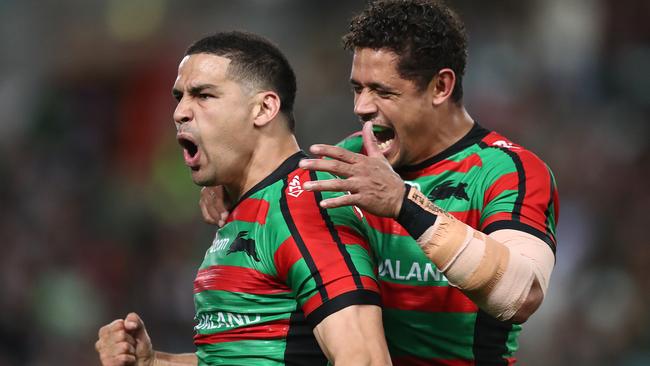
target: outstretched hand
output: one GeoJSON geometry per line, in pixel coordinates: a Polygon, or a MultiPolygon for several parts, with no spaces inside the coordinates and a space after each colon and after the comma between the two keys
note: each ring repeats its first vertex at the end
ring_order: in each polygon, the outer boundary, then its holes
{"type": "Polygon", "coordinates": [[[349,192],[349,194],[321,201],[321,207],[328,208],[355,205],[375,215],[396,218],[400,211],[405,189],[404,182],[391,166],[380,150],[372,130],[372,122],[365,122],[362,133],[363,142],[367,155],[354,153],[339,147],[321,144],[312,145],[310,150],[313,154],[331,158],[332,159],[303,159],[299,166],[304,169],[329,172],[343,178],[337,179],[305,182],[302,188],[312,191],[326,191],[349,192]]]}

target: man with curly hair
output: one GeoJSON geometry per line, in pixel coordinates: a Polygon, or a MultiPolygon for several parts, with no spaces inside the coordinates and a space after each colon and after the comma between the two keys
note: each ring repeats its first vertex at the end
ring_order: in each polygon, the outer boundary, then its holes
{"type": "Polygon", "coordinates": [[[467,56],[467,39],[463,23],[453,11],[439,2],[420,0],[387,0],[373,3],[352,20],[349,33],[343,37],[345,48],[354,52],[350,81],[354,94],[354,112],[364,124],[363,131],[344,140],[339,147],[314,144],[310,152],[333,159],[302,160],[302,168],[331,172],[346,179],[314,182],[304,185],[308,190],[349,192],[351,194],[320,202],[326,208],[355,205],[364,210],[376,236],[373,249],[378,260],[386,336],[394,363],[400,365],[504,365],[513,363],[521,325],[540,305],[547,289],[555,258],[555,233],[559,204],[554,177],[544,162],[531,152],[501,135],[479,125],[464,108],[462,82],[467,56]]]}
{"type": "MultiPolygon", "coordinates": [[[[354,111],[364,125],[362,131],[349,137],[336,146],[313,145],[310,152],[330,159],[304,159],[300,167],[334,173],[343,179],[304,183],[306,190],[350,192],[346,195],[321,201],[321,206],[327,208],[354,205],[361,208],[372,229],[369,240],[377,260],[382,297],[384,326],[393,362],[398,365],[512,365],[522,324],[540,306],[547,289],[555,258],[555,234],[559,205],[555,179],[546,164],[534,154],[503,136],[478,124],[463,106],[462,80],[467,61],[467,39],[463,23],[451,9],[439,2],[423,0],[387,0],[372,3],[351,21],[350,30],[343,38],[345,48],[354,53],[350,80],[354,95],[354,111]]],[[[204,216],[215,223],[223,218],[204,192],[202,197],[204,216]]]]}

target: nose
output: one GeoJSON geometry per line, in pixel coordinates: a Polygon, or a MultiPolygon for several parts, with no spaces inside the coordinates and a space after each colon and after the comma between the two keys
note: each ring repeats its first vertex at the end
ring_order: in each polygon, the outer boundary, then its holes
{"type": "Polygon", "coordinates": [[[179,101],[179,102],[175,109],[173,116],[174,121],[178,125],[191,121],[193,118],[193,112],[189,102],[184,98],[179,101]]]}
{"type": "Polygon", "coordinates": [[[363,121],[368,121],[372,119],[376,116],[377,112],[377,107],[373,97],[367,89],[363,89],[360,93],[355,94],[354,107],[354,113],[363,121]]]}

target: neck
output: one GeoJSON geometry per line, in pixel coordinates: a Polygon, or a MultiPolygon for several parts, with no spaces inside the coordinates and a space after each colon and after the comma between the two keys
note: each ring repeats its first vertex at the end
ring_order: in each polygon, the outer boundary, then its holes
{"type": "Polygon", "coordinates": [[[251,153],[248,163],[241,171],[241,177],[231,184],[226,184],[225,187],[228,197],[231,202],[236,202],[248,191],[278,168],[287,158],[299,151],[299,146],[293,134],[287,131],[283,133],[272,133],[276,131],[261,130],[256,143],[254,149],[251,153]]]}
{"type": "Polygon", "coordinates": [[[434,119],[435,123],[430,124],[430,130],[421,135],[423,139],[422,144],[428,147],[417,159],[416,164],[432,157],[442,152],[457,142],[469,132],[474,125],[474,121],[463,106],[451,103],[440,110],[441,115],[434,119]]]}

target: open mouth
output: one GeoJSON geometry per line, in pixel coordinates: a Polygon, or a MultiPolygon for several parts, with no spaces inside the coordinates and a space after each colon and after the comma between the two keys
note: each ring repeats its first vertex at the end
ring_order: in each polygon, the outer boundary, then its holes
{"type": "Polygon", "coordinates": [[[395,138],[395,133],[393,129],[385,126],[373,125],[373,132],[377,141],[378,145],[382,152],[389,150],[395,138]]]}
{"type": "Polygon", "coordinates": [[[177,135],[177,140],[179,144],[183,149],[183,153],[185,164],[193,170],[198,170],[200,165],[199,161],[200,157],[200,153],[197,144],[193,141],[192,137],[187,134],[183,134],[181,135],[177,135]]]}
{"type": "Polygon", "coordinates": [[[190,158],[193,158],[196,154],[198,152],[198,148],[196,144],[190,140],[184,137],[178,137],[178,142],[181,146],[188,154],[190,158]]]}

